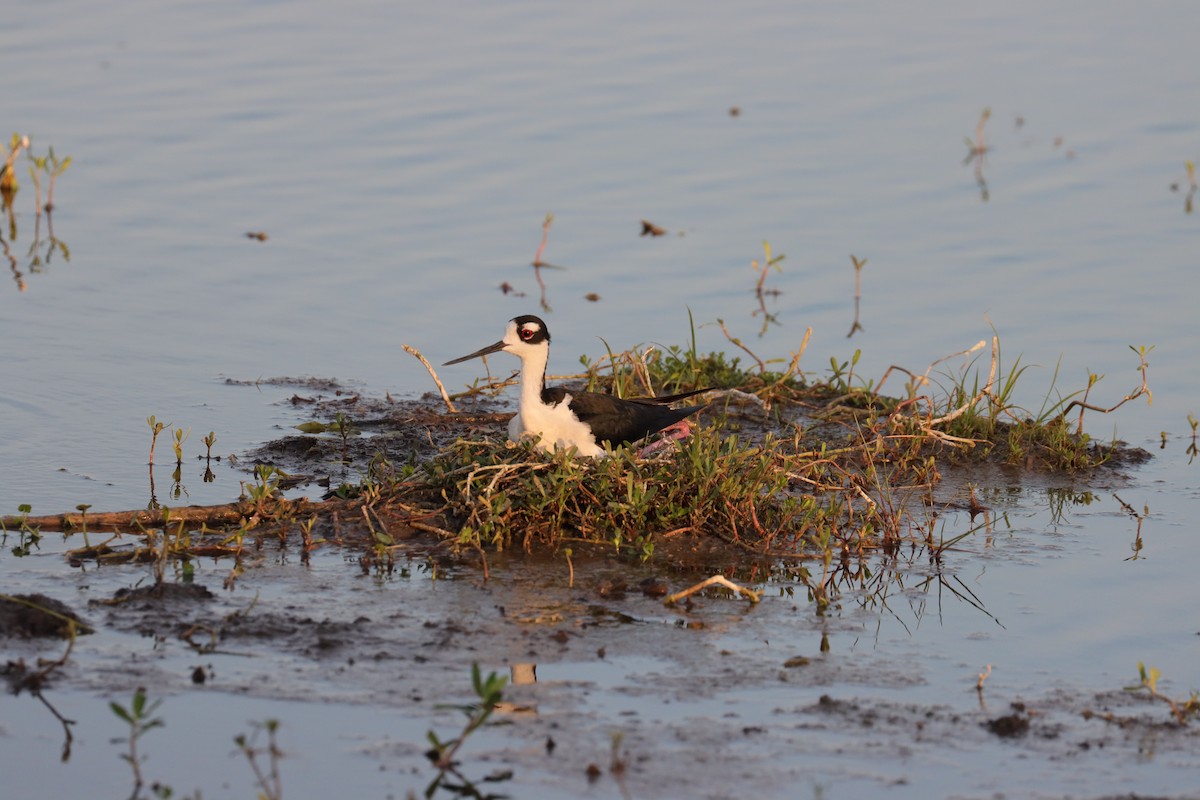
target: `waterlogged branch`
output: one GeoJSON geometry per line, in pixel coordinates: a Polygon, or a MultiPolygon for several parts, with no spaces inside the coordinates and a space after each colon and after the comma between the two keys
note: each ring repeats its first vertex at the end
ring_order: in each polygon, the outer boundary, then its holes
{"type": "Polygon", "coordinates": [[[0,525],[7,530],[16,529],[24,525],[43,531],[72,532],[86,530],[119,530],[161,527],[169,522],[206,523],[225,525],[239,522],[252,511],[254,505],[239,502],[215,506],[192,506],[180,508],[140,510],[109,512],[77,513],[66,513],[37,516],[6,516],[0,519],[0,525]]]}
{"type": "Polygon", "coordinates": [[[749,599],[752,604],[757,604],[761,599],[762,593],[741,586],[720,575],[715,575],[689,588],[667,596],[664,600],[664,605],[673,605],[679,601],[697,592],[714,585],[718,585],[731,590],[749,599]]]}

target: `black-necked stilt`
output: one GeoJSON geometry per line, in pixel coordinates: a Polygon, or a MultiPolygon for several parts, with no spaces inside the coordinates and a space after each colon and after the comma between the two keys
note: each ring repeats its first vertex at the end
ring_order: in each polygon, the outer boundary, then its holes
{"type": "Polygon", "coordinates": [[[666,404],[706,391],[701,390],[659,398],[621,399],[609,395],[545,386],[545,374],[549,351],[550,335],[544,321],[534,315],[522,315],[509,322],[503,339],[468,355],[446,362],[450,365],[504,350],[519,357],[522,363],[518,412],[508,424],[509,439],[515,442],[524,434],[537,436],[539,448],[547,451],[574,446],[581,455],[596,457],[604,454],[603,442],[613,445],[636,442],[654,433],[670,428],[704,407],[696,406],[673,409],[666,404]]]}

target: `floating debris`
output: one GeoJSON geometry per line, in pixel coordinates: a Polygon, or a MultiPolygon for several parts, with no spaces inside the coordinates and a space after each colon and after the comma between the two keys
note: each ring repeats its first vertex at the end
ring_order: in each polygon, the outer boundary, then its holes
{"type": "Polygon", "coordinates": [[[648,236],[646,235],[657,237],[665,235],[667,230],[647,220],[641,219],[642,229],[640,236],[648,236]]]}

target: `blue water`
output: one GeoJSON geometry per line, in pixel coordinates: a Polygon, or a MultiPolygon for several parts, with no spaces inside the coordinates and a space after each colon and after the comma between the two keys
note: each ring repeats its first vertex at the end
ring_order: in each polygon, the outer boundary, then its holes
{"type": "MultiPolygon", "coordinates": [[[[148,503],[148,415],[189,430],[180,502],[228,502],[245,475],[222,462],[214,484],[202,483],[201,436],[216,433],[216,454],[240,454],[299,422],[289,387],[225,385],[275,376],[333,376],[366,393],[415,396],[433,388],[421,366],[400,348],[409,343],[438,363],[496,340],[511,315],[541,313],[555,337],[551,371],[574,372],[578,356],[643,343],[686,344],[690,308],[701,349],[730,349],[716,319],[763,358],[787,358],[813,328],[802,368],[817,376],[861,349],[856,373],[876,382],[893,363],[914,371],[998,333],[1007,365],[1029,364],[1017,399],[1036,412],[1048,392],[1082,389],[1090,372],[1104,375],[1092,398],[1110,406],[1141,383],[1131,346],[1150,346],[1152,396],[1086,422],[1099,439],[1116,435],[1155,454],[1116,494],[1139,510],[1148,505],[1143,560],[1125,562],[1135,525],[1108,490],[1057,529],[1037,488],[1018,493],[1015,530],[960,562],[1005,628],[969,614],[897,636],[923,651],[927,670],[946,660],[975,670],[1009,652],[1018,689],[1059,681],[1120,687],[1142,659],[1160,666],[1180,695],[1200,686],[1200,637],[1179,609],[1194,607],[1196,474],[1186,455],[1189,413],[1200,413],[1195,291],[1200,215],[1185,212],[1186,162],[1200,157],[1200,92],[1188,63],[1200,17],[1193,4],[908,4],[553,4],[126,3],[119,5],[9,2],[0,31],[1,134],[16,130],[74,160],[57,184],[53,231],[71,250],[38,271],[30,267],[34,198],[23,164],[11,251],[18,275],[0,285],[0,511],[135,508],[148,503]],[[763,240],[786,257],[767,279],[777,320],[760,339],[751,260],[763,258],[763,240]],[[541,311],[531,263],[547,212],[555,214],[546,251],[549,311],[541,311]],[[985,200],[964,144],[988,107],[985,200]],[[850,254],[864,259],[861,331],[849,340],[855,283],[850,254]],[[663,238],[639,238],[643,217],[669,229],[663,238]],[[501,294],[505,281],[526,297],[501,294]]],[[[170,445],[158,441],[157,499],[170,495],[170,445]]],[[[478,375],[477,361],[440,371],[452,387],[478,375]]]]}

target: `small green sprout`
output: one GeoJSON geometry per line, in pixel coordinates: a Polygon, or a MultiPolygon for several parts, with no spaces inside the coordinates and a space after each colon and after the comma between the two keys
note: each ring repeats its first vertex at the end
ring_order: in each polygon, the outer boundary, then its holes
{"type": "MultiPolygon", "coordinates": [[[[454,757],[469,736],[476,730],[486,724],[502,700],[502,691],[508,679],[493,672],[486,679],[482,678],[478,663],[472,663],[472,687],[480,702],[453,706],[439,706],[460,709],[467,717],[467,722],[461,733],[454,739],[443,741],[431,730],[427,732],[427,737],[433,747],[425,754],[438,770],[438,774],[425,790],[425,798],[431,798],[449,775],[461,781],[461,788],[469,787],[469,791],[457,791],[461,796],[484,797],[458,770],[454,757]]],[[[447,783],[447,788],[453,788],[447,783]]]]}
{"type": "Polygon", "coordinates": [[[163,719],[152,716],[162,703],[162,698],[148,704],[145,687],[136,687],[129,708],[115,701],[110,701],[110,708],[115,715],[129,725],[129,736],[115,739],[114,743],[127,742],[129,746],[129,752],[121,754],[121,758],[129,763],[133,772],[134,786],[131,797],[137,797],[144,783],[141,768],[142,757],[138,752],[138,742],[144,734],[155,728],[165,726],[163,719]]]}
{"type": "Polygon", "coordinates": [[[155,415],[150,415],[147,419],[147,423],[152,432],[152,440],[150,448],[149,462],[150,466],[154,464],[154,457],[157,437],[165,428],[170,427],[171,423],[164,424],[158,421],[155,415]]]}

